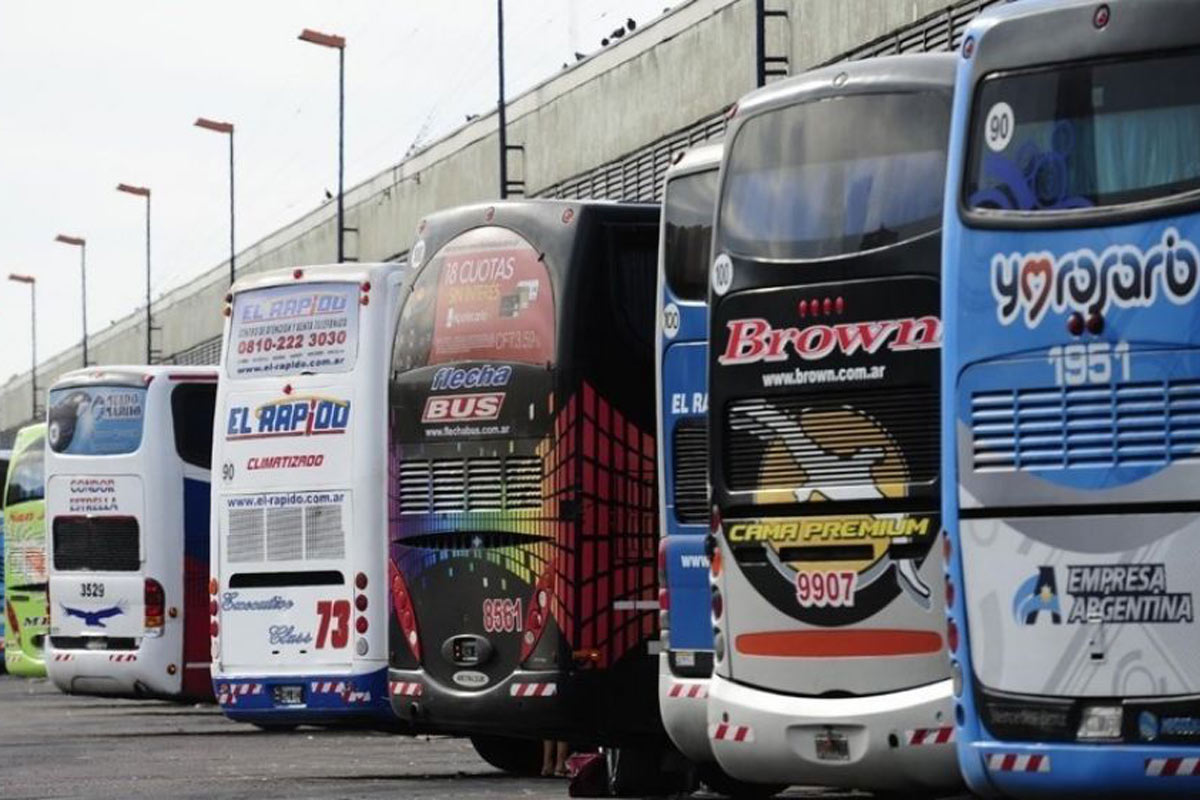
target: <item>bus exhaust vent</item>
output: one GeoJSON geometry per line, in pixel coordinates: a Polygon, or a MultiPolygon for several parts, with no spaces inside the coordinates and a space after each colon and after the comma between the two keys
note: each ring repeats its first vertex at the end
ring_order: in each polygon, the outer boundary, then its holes
{"type": "Polygon", "coordinates": [[[339,559],[345,555],[343,509],[340,504],[318,504],[302,507],[255,509],[230,509],[226,531],[226,559],[231,563],[249,563],[267,561],[289,561],[339,559]]]}
{"type": "Polygon", "coordinates": [[[542,505],[542,463],[539,457],[511,456],[503,459],[495,458],[417,459],[401,462],[398,473],[398,487],[400,512],[408,514],[483,512],[499,512],[523,509],[539,509],[542,505]]]}
{"type": "MultiPolygon", "coordinates": [[[[891,387],[880,389],[737,400],[728,404],[723,426],[728,446],[723,466],[730,490],[871,486],[890,483],[930,483],[936,479],[939,465],[938,390],[924,387],[891,387]]],[[[808,493],[798,491],[798,500],[808,500],[808,493]]]]}
{"type": "Polygon", "coordinates": [[[706,418],[695,417],[682,420],[675,426],[673,440],[673,501],[676,518],[682,523],[707,523],[710,515],[708,476],[708,445],[707,422],[706,418]]]}
{"type": "Polygon", "coordinates": [[[979,472],[1157,465],[1200,461],[1200,381],[1155,381],[1088,386],[1033,388],[972,393],[971,409],[973,468],[979,472]]]}

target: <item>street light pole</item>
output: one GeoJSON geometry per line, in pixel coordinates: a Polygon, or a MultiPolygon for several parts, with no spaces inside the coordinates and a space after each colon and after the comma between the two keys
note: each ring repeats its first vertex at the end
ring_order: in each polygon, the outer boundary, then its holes
{"type": "Polygon", "coordinates": [[[322,33],[306,28],[299,34],[298,39],[314,44],[337,49],[339,54],[339,92],[338,181],[337,204],[337,262],[341,264],[344,260],[344,122],[345,113],[344,74],[344,65],[345,37],[322,33]]]}
{"type": "Polygon", "coordinates": [[[146,235],[145,240],[146,256],[146,361],[148,365],[153,363],[152,336],[151,284],[151,192],[149,188],[120,183],[117,187],[118,191],[138,196],[144,197],[146,202],[146,235]]]}
{"type": "Polygon", "coordinates": [[[36,337],[36,280],[33,276],[18,274],[9,274],[8,280],[28,284],[31,292],[31,392],[32,396],[31,419],[36,421],[38,417],[37,408],[37,396],[38,398],[36,379],[37,362],[36,337]]]}
{"type": "Polygon", "coordinates": [[[230,246],[229,264],[230,286],[235,282],[235,240],[234,185],[234,124],[225,122],[220,122],[200,117],[195,121],[194,126],[229,135],[229,186],[230,246]]]}
{"type": "Polygon", "coordinates": [[[497,0],[498,52],[498,125],[499,147],[499,199],[506,199],[508,194],[507,157],[507,136],[505,90],[504,45],[504,21],[503,0],[497,0]]]}
{"type": "Polygon", "coordinates": [[[76,237],[58,234],[55,241],[80,248],[82,324],[82,353],[83,367],[87,367],[89,362],[88,351],[87,307],[86,296],[86,240],[81,237],[76,237]]]}

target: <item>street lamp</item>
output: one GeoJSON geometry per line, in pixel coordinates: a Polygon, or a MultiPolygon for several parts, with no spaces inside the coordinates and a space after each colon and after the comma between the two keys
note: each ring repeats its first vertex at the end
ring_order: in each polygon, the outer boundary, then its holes
{"type": "Polygon", "coordinates": [[[306,28],[297,36],[300,40],[318,45],[337,49],[339,56],[339,126],[338,151],[337,233],[337,262],[341,264],[344,260],[344,218],[343,195],[344,161],[344,114],[345,106],[344,83],[344,61],[345,37],[322,33],[306,28]]]}
{"type": "Polygon", "coordinates": [[[229,205],[230,223],[230,247],[229,264],[230,286],[234,283],[235,269],[235,227],[234,204],[234,125],[230,123],[211,120],[199,116],[193,124],[197,127],[229,135],[229,189],[230,201],[229,205]]]}
{"type": "Polygon", "coordinates": [[[36,373],[37,367],[36,344],[36,281],[33,276],[18,274],[9,274],[8,280],[28,284],[31,292],[31,351],[32,355],[31,364],[32,414],[31,419],[36,420],[38,416],[37,411],[37,396],[36,373]]]}
{"type": "Polygon", "coordinates": [[[145,198],[146,204],[146,321],[147,328],[146,335],[146,364],[153,364],[152,353],[151,277],[151,192],[149,188],[121,183],[116,187],[118,191],[145,198]]]}
{"type": "Polygon", "coordinates": [[[84,368],[88,367],[88,344],[87,321],[86,285],[86,240],[81,237],[76,237],[59,234],[54,241],[79,247],[81,259],[81,285],[82,327],[83,331],[82,338],[82,355],[84,368]]]}

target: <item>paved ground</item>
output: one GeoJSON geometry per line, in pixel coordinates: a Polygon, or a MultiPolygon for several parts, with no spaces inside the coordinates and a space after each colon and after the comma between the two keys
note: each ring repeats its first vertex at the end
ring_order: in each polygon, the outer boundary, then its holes
{"type": "MultiPolygon", "coordinates": [[[[566,798],[566,783],[560,780],[515,778],[496,771],[480,760],[466,740],[430,737],[411,738],[380,733],[303,728],[288,734],[267,733],[226,720],[215,707],[62,695],[46,681],[0,676],[0,794],[7,800],[22,798],[336,798],[397,798],[463,800],[566,798]]],[[[847,798],[853,794],[792,789],[784,798],[847,798]]]]}

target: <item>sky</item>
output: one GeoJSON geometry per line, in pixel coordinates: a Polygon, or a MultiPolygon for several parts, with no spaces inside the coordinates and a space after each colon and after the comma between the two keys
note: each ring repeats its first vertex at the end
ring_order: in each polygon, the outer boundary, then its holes
{"type": "MultiPolygon", "coordinates": [[[[152,295],[156,297],[226,260],[228,252],[228,138],[193,126],[198,115],[235,124],[237,247],[239,251],[325,202],[325,190],[336,192],[337,52],[296,40],[304,27],[346,37],[346,187],[351,187],[402,159],[411,148],[431,142],[496,104],[496,4],[490,0],[224,0],[186,3],[139,0],[9,0],[0,5],[0,137],[0,278],[19,272],[37,278],[39,363],[80,341],[80,249],[53,241],[58,233],[87,239],[88,329],[93,335],[145,304],[145,200],[115,191],[119,182],[150,187],[152,196],[152,295]]],[[[505,4],[506,86],[510,98],[560,71],[580,53],[596,52],[603,37],[632,18],[641,25],[659,16],[671,0],[510,0],[505,4]]],[[[29,286],[0,279],[0,383],[30,367],[29,286]]]]}

